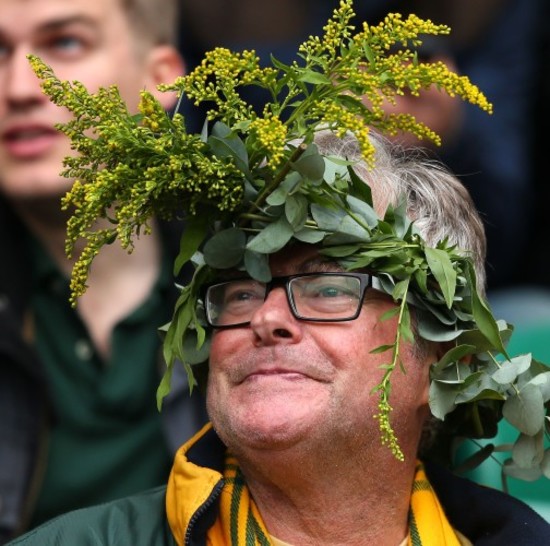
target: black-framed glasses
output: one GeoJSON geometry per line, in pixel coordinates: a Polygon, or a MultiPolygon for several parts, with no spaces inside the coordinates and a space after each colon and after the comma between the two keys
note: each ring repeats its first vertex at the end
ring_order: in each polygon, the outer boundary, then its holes
{"type": "Polygon", "coordinates": [[[274,277],[270,282],[264,283],[248,278],[233,279],[209,285],[205,289],[203,297],[207,323],[214,328],[229,328],[249,324],[254,314],[263,304],[271,290],[277,287],[284,287],[292,314],[296,319],[317,322],[337,322],[355,320],[359,315],[366,289],[372,286],[372,275],[365,273],[316,272],[286,276],[274,277]]]}

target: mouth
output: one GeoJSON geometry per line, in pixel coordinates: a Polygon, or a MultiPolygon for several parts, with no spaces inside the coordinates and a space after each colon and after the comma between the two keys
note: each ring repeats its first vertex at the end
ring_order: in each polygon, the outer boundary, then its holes
{"type": "Polygon", "coordinates": [[[21,126],[19,127],[13,127],[5,131],[2,135],[1,141],[3,146],[10,155],[17,159],[30,159],[38,157],[48,152],[57,140],[61,133],[50,127],[42,126],[21,126]]]}
{"type": "Polygon", "coordinates": [[[327,382],[327,379],[318,372],[294,369],[282,368],[271,368],[267,369],[257,369],[243,375],[237,384],[242,384],[251,382],[276,381],[295,382],[307,380],[311,380],[322,383],[327,382]]]}

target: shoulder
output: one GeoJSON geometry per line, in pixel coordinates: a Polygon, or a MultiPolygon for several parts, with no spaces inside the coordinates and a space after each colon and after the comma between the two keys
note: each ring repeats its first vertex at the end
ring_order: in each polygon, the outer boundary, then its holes
{"type": "Polygon", "coordinates": [[[51,520],[10,542],[6,546],[45,546],[49,545],[64,546],[113,546],[123,544],[131,544],[135,546],[176,546],[168,525],[165,512],[165,487],[163,486],[142,493],[95,506],[66,513],[51,520]]]}
{"type": "Polygon", "coordinates": [[[504,544],[514,544],[514,546],[538,546],[547,542],[550,535],[550,524],[530,507],[518,499],[501,491],[475,483],[470,480],[456,476],[447,470],[437,465],[425,463],[427,475],[439,498],[452,525],[476,544],[487,546],[500,546],[504,544]]]}

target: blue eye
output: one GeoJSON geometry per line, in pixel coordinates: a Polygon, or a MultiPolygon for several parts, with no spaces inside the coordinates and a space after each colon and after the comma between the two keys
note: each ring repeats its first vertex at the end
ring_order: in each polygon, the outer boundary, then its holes
{"type": "Polygon", "coordinates": [[[66,35],[57,37],[51,41],[51,46],[60,49],[67,51],[79,50],[84,47],[84,42],[79,38],[73,35],[66,35]]]}

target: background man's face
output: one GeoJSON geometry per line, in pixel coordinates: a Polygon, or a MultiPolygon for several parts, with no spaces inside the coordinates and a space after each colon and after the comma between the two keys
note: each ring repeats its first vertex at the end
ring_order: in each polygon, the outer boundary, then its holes
{"type": "Polygon", "coordinates": [[[139,99],[139,92],[146,84],[146,55],[139,56],[120,0],[0,0],[0,192],[10,199],[21,199],[31,197],[55,197],[63,195],[70,187],[71,182],[60,176],[63,158],[72,153],[68,139],[54,128],[55,123],[68,121],[71,116],[69,112],[54,105],[41,91],[38,78],[34,75],[26,58],[27,53],[34,53],[50,66],[60,79],[79,80],[92,92],[99,87],[117,83],[130,108],[135,108],[139,99]]]}

